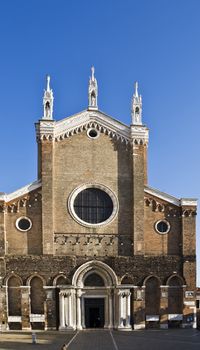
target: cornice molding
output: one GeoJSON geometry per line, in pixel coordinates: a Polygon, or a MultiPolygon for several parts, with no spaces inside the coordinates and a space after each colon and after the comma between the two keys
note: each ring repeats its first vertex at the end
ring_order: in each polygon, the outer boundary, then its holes
{"type": "Polygon", "coordinates": [[[83,131],[93,127],[101,132],[106,134],[111,137],[126,143],[126,144],[131,141],[130,134],[130,128],[124,124],[123,124],[116,120],[106,115],[99,111],[87,110],[68,118],[58,122],[55,125],[55,131],[54,135],[56,141],[60,141],[64,139],[79,133],[83,131]]]}
{"type": "Polygon", "coordinates": [[[131,125],[131,138],[134,145],[138,145],[140,144],[144,145],[148,145],[149,135],[149,131],[147,127],[142,125],[142,126],[131,125]]]}
{"type": "Polygon", "coordinates": [[[197,206],[197,201],[199,201],[195,198],[181,198],[181,206],[197,206]]]}
{"type": "Polygon", "coordinates": [[[191,198],[183,198],[179,199],[170,195],[160,191],[156,189],[154,189],[148,186],[145,186],[144,191],[147,194],[154,196],[167,202],[180,207],[185,206],[191,206],[196,207],[197,205],[197,199],[191,198]]]}
{"type": "Polygon", "coordinates": [[[36,125],[36,130],[37,140],[46,140],[50,141],[54,140],[58,142],[63,140],[90,128],[94,128],[110,137],[125,143],[142,144],[148,144],[148,129],[144,126],[132,126],[130,127],[111,117],[98,110],[93,110],[89,109],[81,112],[72,116],[56,122],[54,121],[50,121],[40,120],[36,125]]]}
{"type": "Polygon", "coordinates": [[[156,197],[163,200],[176,206],[181,206],[180,200],[175,197],[174,197],[170,195],[160,191],[156,189],[154,189],[148,186],[145,186],[144,191],[145,193],[156,197]]]}
{"type": "Polygon", "coordinates": [[[4,194],[0,195],[0,201],[5,201],[3,202],[7,203],[19,197],[21,197],[41,187],[42,186],[41,181],[42,180],[38,180],[38,181],[33,182],[13,192],[9,194],[4,194]]]}
{"type": "Polygon", "coordinates": [[[37,141],[42,140],[47,140],[51,141],[55,138],[54,137],[55,121],[40,120],[38,123],[35,123],[36,135],[36,137],[37,141]]]}

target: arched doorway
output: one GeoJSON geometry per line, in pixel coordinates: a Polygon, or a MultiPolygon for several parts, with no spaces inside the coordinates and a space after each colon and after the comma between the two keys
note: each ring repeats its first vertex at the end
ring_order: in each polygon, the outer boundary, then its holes
{"type": "MultiPolygon", "coordinates": [[[[84,312],[83,319],[85,326],[85,328],[104,328],[105,322],[105,298],[103,297],[88,297],[84,298],[84,312]]],[[[84,280],[84,287],[89,289],[89,288],[93,289],[95,286],[98,290],[99,287],[105,287],[105,284],[103,278],[96,272],[91,272],[84,280]]]]}
{"type": "Polygon", "coordinates": [[[59,329],[67,329],[104,328],[130,328],[130,289],[128,289],[124,286],[119,285],[115,272],[106,264],[100,261],[93,260],[81,265],[75,272],[72,279],[72,284],[67,286],[60,286],[59,299],[60,306],[59,323],[60,321],[59,329]]]}

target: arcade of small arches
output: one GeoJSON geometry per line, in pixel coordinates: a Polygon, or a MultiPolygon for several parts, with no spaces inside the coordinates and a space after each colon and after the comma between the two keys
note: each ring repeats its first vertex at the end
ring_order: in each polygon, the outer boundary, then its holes
{"type": "Polygon", "coordinates": [[[75,272],[70,282],[62,272],[54,278],[52,285],[48,285],[43,277],[36,273],[29,277],[24,286],[21,277],[13,273],[8,276],[5,282],[5,286],[1,287],[7,289],[7,304],[8,316],[5,315],[5,321],[8,329],[24,329],[23,324],[23,320],[26,315],[29,324],[26,328],[38,329],[36,328],[65,330],[70,329],[101,328],[113,328],[121,330],[127,330],[143,328],[149,324],[155,324],[162,328],[167,328],[170,320],[173,320],[173,314],[181,323],[183,316],[183,300],[184,280],[175,273],[167,279],[166,285],[162,285],[160,280],[157,276],[151,275],[145,278],[141,286],[134,286],[132,276],[126,275],[119,281],[114,271],[107,264],[94,260],[86,263],[80,266],[75,272]],[[161,322],[161,318],[163,311],[163,305],[168,316],[164,326],[161,322]]]}

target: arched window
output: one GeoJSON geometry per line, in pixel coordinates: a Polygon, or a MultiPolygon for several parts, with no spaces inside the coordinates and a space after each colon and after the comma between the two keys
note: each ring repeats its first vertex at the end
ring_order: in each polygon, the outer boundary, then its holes
{"type": "Polygon", "coordinates": [[[168,313],[171,314],[182,314],[183,306],[183,294],[182,283],[181,279],[177,276],[173,276],[175,277],[170,278],[169,282],[168,297],[168,313]]]}
{"type": "Polygon", "coordinates": [[[8,283],[8,306],[9,316],[21,316],[21,292],[20,285],[21,285],[19,277],[13,276],[9,278],[8,283]]]}
{"type": "Polygon", "coordinates": [[[96,273],[91,273],[93,274],[88,275],[85,280],[84,283],[85,286],[104,286],[104,282],[101,276],[96,273]]]}
{"type": "Polygon", "coordinates": [[[159,280],[155,277],[151,277],[149,278],[148,278],[145,284],[146,285],[145,292],[145,304],[146,314],[149,315],[159,315],[160,311],[160,285],[159,280]]]}
{"type": "Polygon", "coordinates": [[[32,278],[30,283],[31,289],[31,313],[34,314],[44,314],[44,304],[45,296],[43,287],[43,283],[42,279],[36,276],[32,278]]]}

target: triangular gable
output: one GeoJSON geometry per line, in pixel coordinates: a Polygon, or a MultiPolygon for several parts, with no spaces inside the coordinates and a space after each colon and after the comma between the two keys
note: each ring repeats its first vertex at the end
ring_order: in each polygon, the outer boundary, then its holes
{"type": "Polygon", "coordinates": [[[60,121],[55,122],[54,127],[54,138],[58,141],[76,134],[93,127],[102,132],[108,135],[117,139],[121,139],[121,141],[125,141],[126,143],[130,142],[131,138],[130,131],[130,127],[111,117],[107,115],[100,111],[85,110],[81,112],[70,117],[64,119],[60,121]]]}

